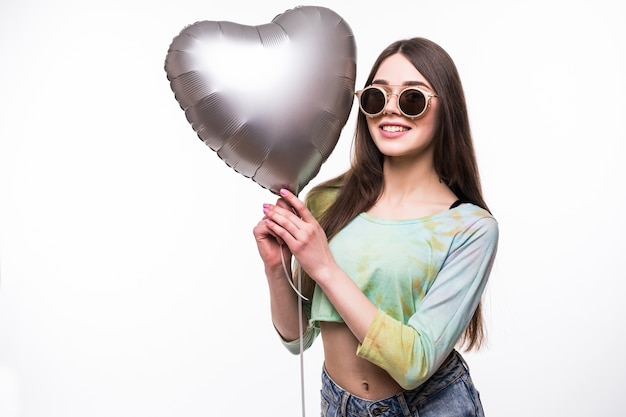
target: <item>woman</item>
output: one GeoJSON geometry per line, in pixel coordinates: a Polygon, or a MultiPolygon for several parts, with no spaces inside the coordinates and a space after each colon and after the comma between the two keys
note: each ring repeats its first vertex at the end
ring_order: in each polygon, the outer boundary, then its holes
{"type": "Polygon", "coordinates": [[[479,347],[484,337],[480,300],[497,251],[498,227],[483,199],[461,82],[453,61],[440,46],[424,38],[397,41],[384,50],[375,62],[363,90],[356,93],[360,108],[355,135],[352,165],[347,172],[310,190],[306,205],[287,190],[281,190],[281,198],[274,204],[263,204],[264,219],[253,229],[269,285],[272,320],[285,345],[295,354],[309,346],[321,331],[324,350],[324,368],[322,374],[322,416],[482,416],[483,408],[465,363],[454,347],[461,344],[470,349],[479,347]],[[283,261],[293,258],[304,273],[302,289],[308,300],[300,323],[297,296],[286,276],[283,261]]]}

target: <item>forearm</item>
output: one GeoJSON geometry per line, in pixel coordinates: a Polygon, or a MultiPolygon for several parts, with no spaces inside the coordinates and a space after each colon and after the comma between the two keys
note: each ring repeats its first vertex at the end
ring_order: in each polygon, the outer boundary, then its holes
{"type": "Polygon", "coordinates": [[[338,265],[335,264],[315,278],[317,283],[321,288],[331,303],[358,340],[362,343],[366,336],[377,312],[378,308],[367,297],[338,265]]]}
{"type": "MultiPolygon", "coordinates": [[[[270,305],[272,321],[277,331],[285,341],[291,341],[300,338],[300,326],[298,310],[298,296],[294,291],[289,282],[290,277],[285,276],[285,272],[282,267],[266,270],[266,275],[268,283],[270,299],[270,305]]],[[[307,324],[307,318],[303,313],[302,318],[302,329],[306,328],[307,324]]]]}

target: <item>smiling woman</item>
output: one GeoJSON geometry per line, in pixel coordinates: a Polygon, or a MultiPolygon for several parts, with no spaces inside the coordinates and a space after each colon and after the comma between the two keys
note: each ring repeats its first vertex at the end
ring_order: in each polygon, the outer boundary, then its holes
{"type": "Polygon", "coordinates": [[[320,332],[323,336],[324,358],[321,405],[322,416],[396,415],[461,416],[482,416],[484,411],[465,362],[454,346],[465,343],[468,348],[480,347],[483,335],[480,301],[494,261],[498,242],[498,225],[483,201],[461,82],[452,58],[436,44],[422,37],[395,42],[383,51],[372,68],[364,89],[356,93],[361,111],[358,118],[352,167],[345,173],[312,189],[304,203],[285,189],[276,204],[264,204],[264,217],[253,230],[270,287],[272,321],[287,348],[294,353],[309,347],[320,332]],[[295,257],[295,278],[304,276],[305,318],[300,319],[297,297],[284,275],[281,263],[284,257],[295,257]]]}

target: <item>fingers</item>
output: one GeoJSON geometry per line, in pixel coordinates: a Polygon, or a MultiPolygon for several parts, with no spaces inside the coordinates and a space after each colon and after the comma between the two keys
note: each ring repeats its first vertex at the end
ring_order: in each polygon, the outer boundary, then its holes
{"type": "Polygon", "coordinates": [[[280,197],[275,205],[263,204],[264,220],[268,228],[277,239],[282,238],[283,242],[289,245],[299,240],[307,240],[317,222],[306,206],[297,196],[285,189],[280,190],[280,197]]]}
{"type": "Polygon", "coordinates": [[[278,244],[284,244],[283,240],[270,228],[266,218],[262,219],[253,229],[253,233],[257,241],[265,239],[268,237],[275,239],[278,244]]]}
{"type": "Polygon", "coordinates": [[[287,227],[287,222],[291,222],[299,229],[303,224],[303,219],[300,212],[308,213],[308,210],[302,201],[292,194],[290,192],[289,194],[279,198],[275,205],[265,204],[263,206],[263,211],[266,218],[270,218],[275,222],[282,225],[283,227],[287,227]],[[287,200],[288,197],[290,201],[287,200]]]}
{"type": "Polygon", "coordinates": [[[268,205],[264,205],[263,211],[265,216],[264,220],[268,228],[273,231],[275,235],[281,236],[285,239],[284,231],[295,237],[301,227],[302,221],[300,218],[289,209],[283,208],[278,205],[274,206],[268,205]],[[280,230],[276,229],[280,226],[280,230]]]}
{"type": "Polygon", "coordinates": [[[287,189],[281,189],[280,192],[281,197],[294,209],[296,214],[306,222],[309,222],[314,219],[313,215],[310,212],[304,203],[296,196],[287,189]]]}

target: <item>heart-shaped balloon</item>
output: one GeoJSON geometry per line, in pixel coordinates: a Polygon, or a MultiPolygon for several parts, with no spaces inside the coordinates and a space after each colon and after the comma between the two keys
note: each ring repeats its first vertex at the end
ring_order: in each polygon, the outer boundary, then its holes
{"type": "Polygon", "coordinates": [[[283,12],[266,25],[250,26],[224,21],[203,21],[187,26],[172,40],[165,62],[167,77],[177,100],[195,132],[228,166],[276,194],[283,187],[297,194],[314,178],[335,147],[351,111],[356,74],[356,46],[352,31],[346,21],[330,9],[322,7],[302,6],[283,12]]]}

